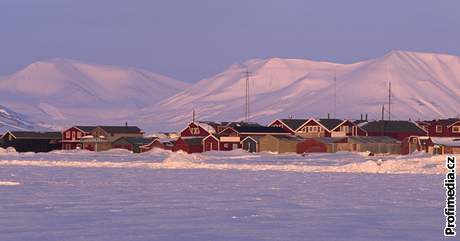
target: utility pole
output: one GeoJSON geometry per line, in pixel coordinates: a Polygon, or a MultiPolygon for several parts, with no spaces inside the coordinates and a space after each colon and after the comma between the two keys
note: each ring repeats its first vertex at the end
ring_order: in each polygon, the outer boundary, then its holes
{"type": "Polygon", "coordinates": [[[193,109],[192,116],[192,121],[194,124],[195,120],[195,109],[193,109]]]}
{"type": "Polygon", "coordinates": [[[391,120],[391,81],[389,81],[388,96],[388,120],[391,120]]]}

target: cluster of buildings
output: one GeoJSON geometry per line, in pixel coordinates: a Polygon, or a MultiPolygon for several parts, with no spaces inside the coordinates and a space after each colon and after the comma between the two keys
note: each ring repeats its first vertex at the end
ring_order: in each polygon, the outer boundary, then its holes
{"type": "Polygon", "coordinates": [[[257,123],[239,122],[190,121],[179,133],[165,133],[152,137],[146,137],[140,128],[133,126],[74,126],[60,132],[42,132],[10,131],[2,135],[0,142],[1,148],[13,147],[19,152],[46,152],[59,149],[69,150],[76,149],[84,149],[92,151],[101,151],[117,148],[127,149],[136,153],[144,152],[157,148],[174,151],[181,150],[188,153],[197,153],[211,151],[226,151],[241,149],[251,152],[300,153],[351,151],[379,153],[386,154],[407,154],[417,151],[423,151],[434,154],[460,154],[460,119],[454,118],[426,121],[381,120],[377,121],[369,121],[362,118],[358,120],[354,120],[327,118],[321,119],[314,118],[304,119],[277,119],[265,126],[257,123]]]}

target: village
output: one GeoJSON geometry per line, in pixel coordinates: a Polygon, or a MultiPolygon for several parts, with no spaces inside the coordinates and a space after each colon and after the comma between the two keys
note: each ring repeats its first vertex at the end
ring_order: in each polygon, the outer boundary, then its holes
{"type": "Polygon", "coordinates": [[[427,121],[383,120],[368,121],[367,115],[362,115],[358,120],[327,118],[293,119],[295,118],[276,119],[267,125],[263,125],[253,122],[222,122],[198,121],[194,118],[177,133],[164,133],[148,136],[137,126],[122,125],[118,126],[84,126],[76,125],[59,132],[8,131],[0,138],[0,148],[13,148],[18,152],[49,152],[55,150],[76,150],[80,149],[98,152],[113,149],[125,149],[135,153],[147,152],[153,149],[162,149],[176,152],[197,153],[213,151],[227,151],[242,149],[248,152],[296,153],[304,155],[310,153],[333,153],[341,151],[356,152],[367,152],[371,155],[404,155],[422,151],[433,155],[442,154],[460,154],[460,118],[439,119],[427,121]]]}

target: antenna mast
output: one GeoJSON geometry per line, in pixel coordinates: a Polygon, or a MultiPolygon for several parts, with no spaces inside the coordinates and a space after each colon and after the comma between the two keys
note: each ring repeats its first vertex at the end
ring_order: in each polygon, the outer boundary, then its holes
{"type": "Polygon", "coordinates": [[[250,100],[249,83],[249,78],[250,74],[249,70],[246,70],[244,73],[246,74],[245,87],[245,122],[249,122],[250,114],[250,100]]]}
{"type": "Polygon", "coordinates": [[[389,81],[388,97],[388,120],[391,120],[391,81],[389,81]]]}

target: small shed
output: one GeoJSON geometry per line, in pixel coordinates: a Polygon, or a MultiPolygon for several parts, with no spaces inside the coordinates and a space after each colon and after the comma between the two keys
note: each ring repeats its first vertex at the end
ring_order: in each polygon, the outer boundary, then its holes
{"type": "Polygon", "coordinates": [[[135,153],[140,153],[140,146],[142,146],[151,143],[153,139],[152,138],[138,137],[122,137],[120,138],[119,138],[113,142],[112,143],[112,148],[117,148],[126,149],[135,153]]]}
{"type": "Polygon", "coordinates": [[[177,151],[181,150],[188,153],[199,153],[203,152],[203,146],[202,142],[204,138],[202,137],[180,137],[176,142],[173,151],[177,151]]]}
{"type": "Polygon", "coordinates": [[[397,139],[386,136],[352,136],[347,138],[347,146],[349,151],[353,151],[364,152],[369,151],[375,153],[397,154],[401,154],[401,141],[397,140],[397,139]]]}
{"type": "Polygon", "coordinates": [[[252,153],[257,152],[259,152],[260,146],[259,148],[259,143],[261,136],[248,136],[242,140],[241,143],[242,149],[252,153]]]}
{"type": "Polygon", "coordinates": [[[342,138],[322,137],[319,137],[315,138],[309,138],[305,139],[297,144],[297,153],[301,154],[304,153],[308,153],[323,152],[332,153],[336,152],[339,147],[339,143],[344,143],[346,142],[346,138],[342,138]]]}
{"type": "Polygon", "coordinates": [[[298,137],[290,135],[268,135],[261,137],[259,140],[259,151],[261,152],[266,151],[280,153],[296,153],[297,151],[297,144],[303,139],[298,137]]]}
{"type": "Polygon", "coordinates": [[[428,152],[434,154],[460,154],[460,138],[456,137],[457,138],[447,137],[431,137],[429,142],[428,143],[428,152]]]}
{"type": "Polygon", "coordinates": [[[15,148],[17,152],[48,152],[53,150],[57,150],[61,149],[61,144],[62,136],[61,132],[43,132],[21,131],[9,131],[1,137],[3,143],[2,146],[3,148],[11,147],[15,148]]]}

